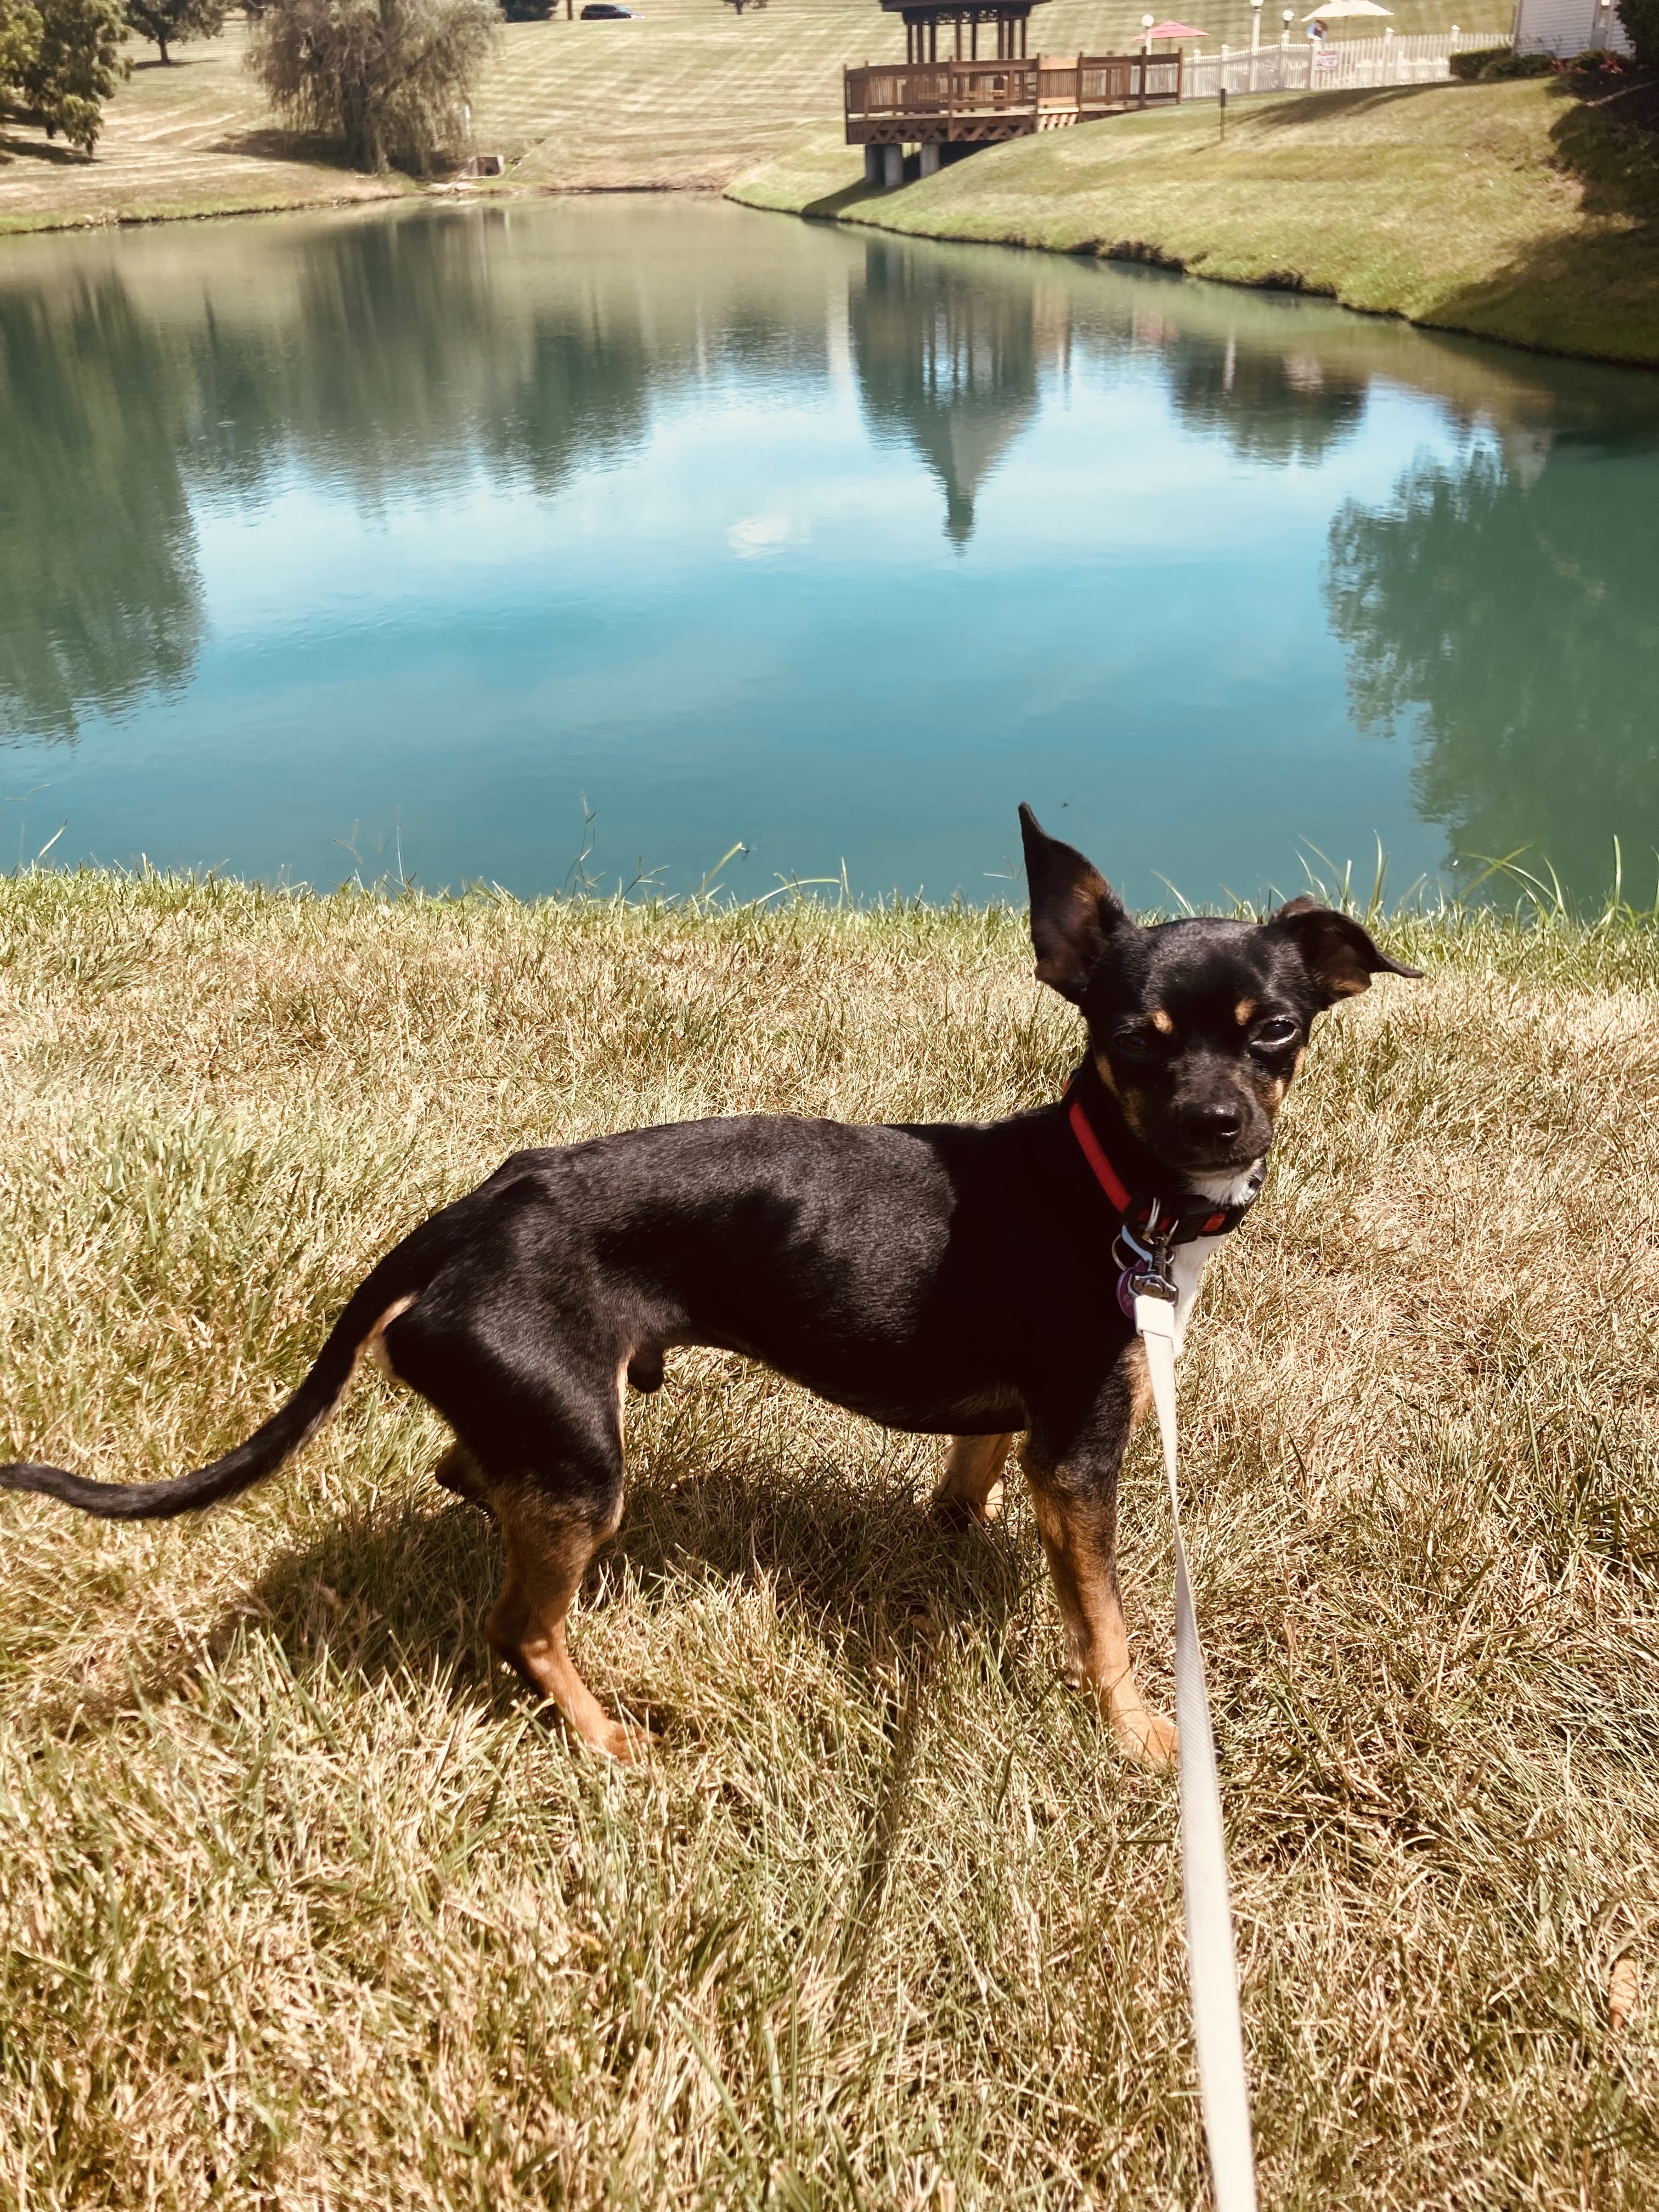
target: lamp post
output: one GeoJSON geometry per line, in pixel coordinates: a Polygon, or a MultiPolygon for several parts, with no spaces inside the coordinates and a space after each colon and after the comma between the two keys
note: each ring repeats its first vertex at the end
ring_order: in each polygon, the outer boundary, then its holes
{"type": "Polygon", "coordinates": [[[1249,89],[1252,94],[1257,89],[1257,58],[1259,52],[1263,0],[1250,0],[1251,17],[1250,61],[1249,66],[1249,89]]]}
{"type": "Polygon", "coordinates": [[[1150,57],[1150,33],[1155,20],[1152,14],[1145,14],[1141,20],[1143,36],[1143,57],[1150,57]]]}

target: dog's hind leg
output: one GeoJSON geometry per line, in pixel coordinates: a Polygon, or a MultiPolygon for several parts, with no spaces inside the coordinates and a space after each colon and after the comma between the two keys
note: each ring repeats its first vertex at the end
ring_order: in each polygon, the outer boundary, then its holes
{"type": "Polygon", "coordinates": [[[433,1480],[454,1495],[478,1506],[486,1515],[492,1514],[488,1484],[477,1462],[459,1439],[453,1442],[433,1472],[433,1480]]]}
{"type": "Polygon", "coordinates": [[[932,1512],[946,1523],[985,1525],[997,1518],[1004,1500],[1003,1469],[1013,1437],[1012,1433],[986,1436],[955,1436],[951,1440],[944,1472],[929,1503],[932,1512]]]}
{"type": "Polygon", "coordinates": [[[590,1560],[620,1523],[624,1486],[622,1401],[627,1361],[624,1349],[603,1362],[573,1360],[562,1350],[567,1317],[555,1310],[540,1315],[523,1295],[505,1311],[464,1282],[449,1287],[440,1280],[431,1296],[389,1327],[386,1348],[395,1372],[450,1419],[458,1440],[435,1471],[443,1486],[484,1506],[501,1528],[507,1559],[504,1584],[484,1626],[489,1644],[538,1695],[553,1702],[581,1741],[620,1759],[636,1757],[645,1735],[611,1721],[578,1673],[567,1648],[567,1613],[590,1560]]]}
{"type": "Polygon", "coordinates": [[[484,1626],[489,1644],[535,1692],[555,1704],[568,1723],[586,1743],[623,1761],[637,1758],[647,1741],[645,1732],[612,1721],[581,1678],[568,1654],[566,1638],[567,1613],[589,1562],[620,1520],[620,1492],[613,1511],[601,1516],[550,1494],[532,1480],[489,1486],[489,1504],[501,1528],[506,1550],[506,1575],[501,1590],[484,1626]]]}

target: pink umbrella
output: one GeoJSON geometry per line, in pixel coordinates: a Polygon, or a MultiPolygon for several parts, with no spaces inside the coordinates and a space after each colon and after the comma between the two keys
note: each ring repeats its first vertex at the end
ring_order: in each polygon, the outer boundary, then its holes
{"type": "Polygon", "coordinates": [[[1176,40],[1188,39],[1202,40],[1209,36],[1206,32],[1188,24],[1171,21],[1152,27],[1143,33],[1147,41],[1176,40]]]}

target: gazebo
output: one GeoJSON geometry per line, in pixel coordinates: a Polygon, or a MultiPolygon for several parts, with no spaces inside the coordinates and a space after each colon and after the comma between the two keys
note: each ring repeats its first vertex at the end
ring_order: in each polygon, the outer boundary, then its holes
{"type": "Polygon", "coordinates": [[[843,73],[847,143],[864,149],[866,181],[890,188],[903,181],[907,145],[917,148],[913,173],[924,177],[980,146],[1070,126],[1109,114],[1180,100],[1183,74],[1182,54],[1028,56],[1027,27],[1032,7],[1044,0],[879,0],[883,12],[902,16],[908,47],[904,62],[847,66],[843,73]],[[981,32],[994,28],[995,52],[981,51],[981,32]]]}
{"type": "Polygon", "coordinates": [[[901,14],[906,28],[906,62],[912,64],[935,63],[941,58],[940,27],[948,33],[944,58],[956,60],[981,58],[980,35],[981,26],[994,32],[994,48],[987,41],[986,58],[1022,59],[1027,57],[1027,25],[1033,5],[1045,4],[1045,0],[880,0],[883,12],[901,14]]]}

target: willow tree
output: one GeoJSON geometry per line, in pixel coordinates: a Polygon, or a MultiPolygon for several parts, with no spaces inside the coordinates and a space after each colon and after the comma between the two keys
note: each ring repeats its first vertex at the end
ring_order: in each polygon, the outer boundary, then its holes
{"type": "Polygon", "coordinates": [[[465,133],[468,98],[476,73],[491,47],[501,17],[495,0],[270,0],[255,23],[246,61],[272,104],[295,128],[342,139],[352,166],[379,171],[393,160],[426,166],[433,155],[458,145],[465,133]]]}

